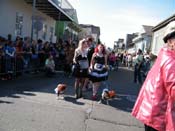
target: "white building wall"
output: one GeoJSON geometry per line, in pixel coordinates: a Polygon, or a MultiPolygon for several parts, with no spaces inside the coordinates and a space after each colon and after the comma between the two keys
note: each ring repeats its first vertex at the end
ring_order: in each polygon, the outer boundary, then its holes
{"type": "MultiPolygon", "coordinates": [[[[4,37],[7,37],[8,34],[10,34],[12,35],[12,39],[13,38],[17,37],[15,35],[16,13],[18,12],[22,14],[23,16],[23,22],[22,35],[21,37],[31,36],[31,32],[32,16],[32,6],[28,4],[22,0],[0,0],[0,14],[1,18],[0,23],[0,35],[4,37]]],[[[47,27],[47,33],[46,40],[49,41],[50,35],[50,27],[53,27],[53,31],[55,32],[55,20],[52,18],[36,10],[35,15],[40,16],[44,19],[44,23],[46,23],[47,27]]],[[[42,40],[43,31],[40,31],[39,34],[38,38],[41,38],[42,40]]],[[[54,32],[53,34],[55,34],[54,32]]]]}
{"type": "Polygon", "coordinates": [[[131,54],[135,54],[136,52],[136,51],[135,47],[131,48],[130,48],[126,51],[131,54]]]}
{"type": "Polygon", "coordinates": [[[139,41],[135,43],[136,49],[137,52],[139,49],[144,50],[143,47],[144,49],[144,41],[139,41]]]}
{"type": "Polygon", "coordinates": [[[144,51],[144,52],[148,52],[146,51],[149,50],[151,45],[151,41],[152,37],[150,36],[145,36],[144,39],[143,43],[144,51]]]}
{"type": "Polygon", "coordinates": [[[95,42],[98,42],[98,35],[96,34],[92,34],[92,38],[93,37],[95,42]]]}
{"type": "Polygon", "coordinates": [[[151,40],[151,36],[143,36],[143,38],[142,36],[143,40],[139,40],[135,42],[135,47],[137,52],[139,48],[140,49],[144,52],[148,52],[146,51],[150,48],[151,40]]]}
{"type": "Polygon", "coordinates": [[[160,50],[164,45],[163,37],[166,27],[163,28],[153,33],[152,49],[152,53],[155,55],[159,55],[158,54],[160,50]]]}

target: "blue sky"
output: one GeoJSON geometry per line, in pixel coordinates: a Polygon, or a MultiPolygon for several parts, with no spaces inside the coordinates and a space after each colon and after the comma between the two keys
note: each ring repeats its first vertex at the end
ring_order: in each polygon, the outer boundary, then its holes
{"type": "Polygon", "coordinates": [[[115,41],[119,38],[126,38],[126,34],[128,33],[132,33],[137,32],[141,29],[141,25],[149,25],[154,26],[156,25],[165,19],[175,14],[175,0],[69,0],[69,1],[77,11],[79,23],[82,24],[92,24],[100,27],[101,31],[101,35],[100,38],[103,43],[110,47],[113,47],[114,41],[115,41]]]}

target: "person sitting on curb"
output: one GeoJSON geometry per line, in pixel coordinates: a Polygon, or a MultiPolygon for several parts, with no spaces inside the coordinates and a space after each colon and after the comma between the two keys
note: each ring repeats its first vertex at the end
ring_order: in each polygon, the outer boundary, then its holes
{"type": "Polygon", "coordinates": [[[55,73],[55,63],[53,59],[53,56],[52,55],[48,55],[50,56],[46,59],[45,64],[46,76],[50,77],[54,75],[55,73]]]}

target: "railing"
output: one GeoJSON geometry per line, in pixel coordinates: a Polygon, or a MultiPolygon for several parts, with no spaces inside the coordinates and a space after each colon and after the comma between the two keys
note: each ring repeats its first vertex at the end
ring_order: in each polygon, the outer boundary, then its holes
{"type": "MultiPolygon", "coordinates": [[[[34,73],[43,72],[45,68],[45,62],[48,57],[50,53],[41,53],[43,52],[36,54],[38,55],[34,55],[31,53],[26,53],[22,52],[20,53],[16,53],[15,57],[11,57],[3,55],[4,56],[0,55],[0,78],[8,77],[10,74],[10,77],[16,78],[18,76],[23,74],[24,73],[34,73]]],[[[58,57],[56,55],[52,58],[54,58],[55,66],[55,70],[58,71],[63,71],[66,63],[65,64],[65,59],[58,57]]]]}

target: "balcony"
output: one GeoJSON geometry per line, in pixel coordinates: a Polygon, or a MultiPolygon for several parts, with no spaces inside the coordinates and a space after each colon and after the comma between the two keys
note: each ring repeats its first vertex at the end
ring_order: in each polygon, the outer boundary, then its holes
{"type": "MultiPolygon", "coordinates": [[[[36,4],[35,5],[36,9],[49,16],[56,20],[63,21],[74,21],[72,17],[68,14],[61,8],[61,4],[60,1],[56,0],[36,0],[36,4]]],[[[35,0],[25,0],[25,2],[31,5],[33,5],[33,1],[35,0]]]]}

